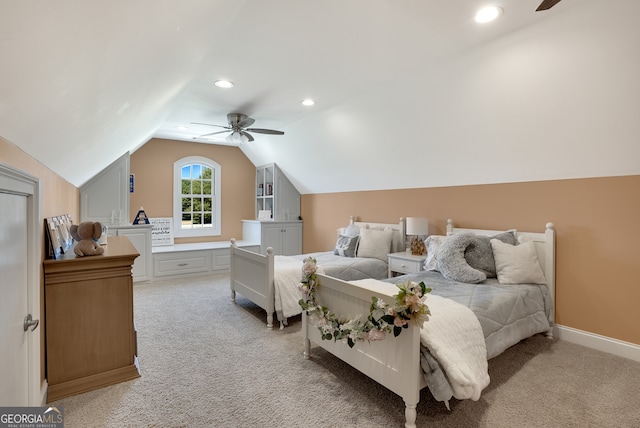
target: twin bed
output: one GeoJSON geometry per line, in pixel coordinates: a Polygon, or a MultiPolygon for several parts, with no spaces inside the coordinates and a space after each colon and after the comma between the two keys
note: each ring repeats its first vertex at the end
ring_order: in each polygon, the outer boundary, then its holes
{"type": "MultiPolygon", "coordinates": [[[[550,222],[542,232],[502,231],[454,228],[450,219],[447,224],[447,235],[426,240],[429,251],[425,272],[386,279],[362,279],[350,281],[318,273],[319,284],[315,293],[318,302],[335,313],[350,318],[355,315],[369,313],[373,296],[392,304],[398,289],[395,284],[422,281],[432,289],[425,299],[432,316],[421,328],[411,324],[397,337],[389,336],[382,341],[358,342],[352,348],[342,341],[323,340],[321,329],[303,312],[304,357],[309,359],[312,343],[326,350],[403,398],[405,405],[406,428],[415,427],[417,405],[422,387],[428,387],[435,398],[447,405],[450,398],[477,400],[489,382],[487,361],[521,340],[541,332],[552,338],[555,273],[555,232],[550,222]],[[476,269],[470,270],[464,255],[488,243],[497,278],[483,278],[476,269]],[[498,243],[506,237],[512,240],[510,244],[498,243]],[[463,278],[464,282],[450,277],[463,278]]],[[[234,254],[232,250],[232,293],[239,292],[251,299],[250,291],[240,288],[237,277],[242,275],[234,271],[234,254]]],[[[269,285],[265,284],[264,294],[268,295],[269,285]]],[[[400,221],[399,229],[404,237],[403,225],[400,221]]],[[[274,269],[273,263],[267,263],[267,269],[274,269]]],[[[270,311],[267,299],[264,310],[270,311]]],[[[323,265],[318,258],[319,273],[323,265]]],[[[472,264],[478,268],[476,259],[472,264]]]]}
{"type": "Polygon", "coordinates": [[[297,286],[301,279],[302,260],[308,256],[316,258],[318,265],[326,275],[346,281],[369,278],[380,279],[386,278],[388,273],[387,253],[405,250],[405,233],[404,218],[397,223],[358,222],[352,216],[348,225],[338,230],[338,235],[344,238],[342,246],[336,245],[337,250],[292,256],[276,256],[269,247],[265,255],[238,248],[233,238],[231,242],[230,279],[232,299],[235,303],[236,291],[266,311],[267,327],[273,328],[273,314],[276,313],[282,330],[287,323],[287,319],[302,312],[298,303],[300,296],[297,290],[297,286]],[[359,244],[356,255],[355,244],[359,244]],[[357,233],[357,237],[348,235],[357,233]]]}

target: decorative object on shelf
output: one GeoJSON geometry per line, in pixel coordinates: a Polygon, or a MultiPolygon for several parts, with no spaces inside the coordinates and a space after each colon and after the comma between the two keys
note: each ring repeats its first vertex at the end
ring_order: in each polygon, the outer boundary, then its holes
{"type": "Polygon", "coordinates": [[[390,306],[384,301],[373,296],[369,316],[351,319],[346,316],[333,314],[329,309],[320,305],[316,300],[315,291],[319,283],[316,273],[317,268],[316,259],[308,257],[303,260],[303,279],[298,286],[302,296],[299,304],[309,317],[311,322],[319,329],[323,340],[346,341],[350,349],[359,341],[375,341],[385,339],[387,334],[393,332],[394,337],[399,335],[411,322],[420,328],[429,319],[430,311],[425,301],[426,295],[432,290],[426,287],[424,282],[416,283],[410,280],[403,284],[395,284],[399,289],[398,294],[394,295],[394,305],[390,306]]]}
{"type": "Polygon", "coordinates": [[[136,224],[150,224],[148,217],[145,212],[142,206],[140,209],[137,214],[133,222],[134,226],[136,224]]]}
{"type": "Polygon", "coordinates": [[[61,255],[67,253],[73,244],[73,238],[70,233],[70,229],[72,222],[71,218],[69,214],[62,215],[46,218],[44,219],[45,227],[45,241],[47,258],[52,259],[57,259],[61,257],[61,255]]]}
{"type": "Polygon", "coordinates": [[[77,242],[74,248],[74,252],[78,257],[87,256],[100,255],[104,253],[104,248],[99,245],[98,241],[102,234],[103,230],[102,224],[99,222],[83,222],[78,225],[72,225],[70,229],[70,234],[77,242]]]}
{"type": "Polygon", "coordinates": [[[411,243],[411,251],[412,255],[420,255],[425,254],[426,248],[422,237],[426,237],[429,233],[429,223],[427,218],[419,217],[406,217],[406,236],[413,236],[411,243]]]}

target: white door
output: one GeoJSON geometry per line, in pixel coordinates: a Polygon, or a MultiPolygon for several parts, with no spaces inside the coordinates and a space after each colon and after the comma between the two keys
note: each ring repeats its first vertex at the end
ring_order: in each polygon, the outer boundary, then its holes
{"type": "Polygon", "coordinates": [[[29,406],[29,339],[30,330],[25,332],[23,327],[24,319],[28,312],[27,291],[27,268],[28,264],[27,241],[27,197],[13,194],[0,193],[0,380],[0,406],[29,406]]]}

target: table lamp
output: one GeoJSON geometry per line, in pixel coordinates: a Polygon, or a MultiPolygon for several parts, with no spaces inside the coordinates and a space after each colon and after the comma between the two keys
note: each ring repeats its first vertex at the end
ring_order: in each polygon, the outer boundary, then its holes
{"type": "Polygon", "coordinates": [[[406,217],[406,236],[413,236],[411,243],[411,251],[412,255],[421,255],[426,252],[426,248],[423,239],[420,237],[429,235],[429,224],[427,218],[419,217],[406,217]]]}

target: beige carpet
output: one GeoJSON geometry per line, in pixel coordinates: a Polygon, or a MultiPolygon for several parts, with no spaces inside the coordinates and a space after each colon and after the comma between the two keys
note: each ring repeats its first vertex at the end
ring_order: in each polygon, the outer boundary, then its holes
{"type": "MultiPolygon", "coordinates": [[[[65,427],[401,427],[404,423],[404,404],[400,398],[317,347],[312,348],[312,360],[303,360],[300,316],[294,318],[284,331],[266,329],[264,312],[239,295],[237,304],[231,303],[227,274],[134,285],[135,311],[141,378],[57,401],[52,404],[65,407],[65,427]]],[[[419,427],[640,427],[640,363],[564,342],[551,341],[539,335],[522,342],[489,362],[491,384],[485,389],[479,401],[453,401],[450,412],[440,403],[434,401],[427,390],[422,390],[417,422],[419,427]]]]}

